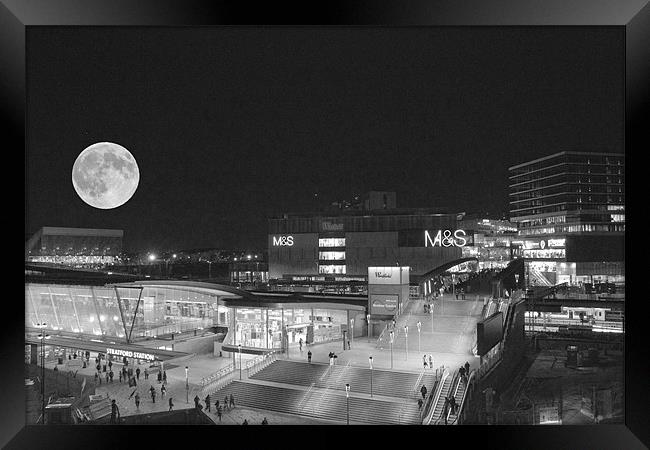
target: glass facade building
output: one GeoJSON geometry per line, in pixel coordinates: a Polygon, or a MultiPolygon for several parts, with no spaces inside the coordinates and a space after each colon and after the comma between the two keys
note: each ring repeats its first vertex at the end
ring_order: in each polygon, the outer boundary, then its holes
{"type": "Polygon", "coordinates": [[[37,330],[36,323],[48,323],[48,333],[85,338],[105,337],[127,342],[127,336],[132,343],[142,338],[201,329],[220,324],[228,324],[230,311],[219,302],[219,295],[190,287],[174,286],[89,286],[28,283],[25,289],[25,326],[27,330],[37,330]]]}
{"type": "Polygon", "coordinates": [[[519,229],[517,239],[513,239],[514,253],[524,258],[528,284],[546,286],[562,283],[576,284],[605,282],[624,283],[625,195],[625,161],[624,154],[575,152],[565,151],[509,168],[510,176],[510,221],[517,222],[519,229]]]}

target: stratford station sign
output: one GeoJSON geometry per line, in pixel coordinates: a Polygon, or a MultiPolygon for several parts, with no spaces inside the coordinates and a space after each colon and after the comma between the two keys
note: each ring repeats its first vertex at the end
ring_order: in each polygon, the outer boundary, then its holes
{"type": "Polygon", "coordinates": [[[155,355],[148,353],[134,351],[128,350],[111,348],[107,348],[106,353],[110,355],[120,356],[125,357],[151,361],[155,360],[155,355]]]}

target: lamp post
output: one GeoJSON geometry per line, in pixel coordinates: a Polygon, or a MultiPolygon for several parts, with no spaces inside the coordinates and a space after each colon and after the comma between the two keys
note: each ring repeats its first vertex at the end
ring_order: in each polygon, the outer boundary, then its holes
{"type": "Polygon", "coordinates": [[[241,360],[242,352],[242,348],[241,344],[238,344],[239,356],[239,368],[240,376],[239,378],[241,381],[242,377],[242,369],[241,360]]]}
{"type": "Polygon", "coordinates": [[[373,361],[373,357],[371,356],[369,356],[370,374],[370,392],[371,398],[373,395],[373,367],[372,363],[373,361]]]}
{"type": "Polygon", "coordinates": [[[350,335],[351,343],[354,344],[353,338],[354,336],[354,318],[350,319],[350,321],[351,325],[350,326],[350,335]]]}
{"type": "Polygon", "coordinates": [[[347,425],[349,425],[349,395],[350,387],[349,383],[346,383],[346,396],[347,414],[347,425]]]}
{"type": "Polygon", "coordinates": [[[368,334],[368,342],[370,342],[371,333],[370,318],[370,314],[367,314],[366,316],[367,320],[368,334]]]}
{"type": "Polygon", "coordinates": [[[404,329],[405,333],[406,345],[406,359],[408,362],[408,326],[405,326],[404,329]]]}
{"type": "Polygon", "coordinates": [[[393,369],[393,349],[394,335],[394,331],[390,331],[389,336],[390,334],[390,344],[391,362],[391,369],[393,369]]]}
{"type": "Polygon", "coordinates": [[[186,403],[189,403],[189,386],[188,375],[189,367],[187,366],[185,366],[185,371],[186,389],[186,403]]]}
{"type": "Polygon", "coordinates": [[[421,340],[420,338],[421,326],[421,322],[419,321],[417,322],[418,336],[418,352],[419,354],[421,350],[420,346],[420,342],[421,340]]]}
{"type": "Polygon", "coordinates": [[[44,321],[43,323],[37,323],[36,327],[42,330],[38,336],[41,341],[41,384],[42,406],[42,423],[45,424],[45,374],[44,359],[45,355],[44,344],[44,340],[50,338],[50,336],[44,332],[47,325],[44,321]]]}

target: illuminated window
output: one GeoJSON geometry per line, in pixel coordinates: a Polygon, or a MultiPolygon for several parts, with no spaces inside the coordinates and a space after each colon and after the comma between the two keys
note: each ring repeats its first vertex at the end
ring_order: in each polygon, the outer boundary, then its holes
{"type": "Polygon", "coordinates": [[[322,260],[345,260],[345,251],[320,251],[319,254],[319,259],[322,260]]]}
{"type": "Polygon", "coordinates": [[[345,274],[346,272],[346,266],[344,265],[319,265],[319,273],[324,274],[345,274]]]}
{"type": "Polygon", "coordinates": [[[345,238],[319,238],[319,247],[343,247],[346,245],[345,242],[345,238]]]}

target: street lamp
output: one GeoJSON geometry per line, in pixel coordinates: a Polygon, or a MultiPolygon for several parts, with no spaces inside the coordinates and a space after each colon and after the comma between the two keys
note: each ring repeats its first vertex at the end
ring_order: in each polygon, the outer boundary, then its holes
{"type": "Polygon", "coordinates": [[[242,349],[242,345],[240,344],[238,344],[239,356],[239,363],[240,381],[242,378],[242,368],[241,361],[242,349]]]}
{"type": "Polygon", "coordinates": [[[189,370],[188,366],[185,366],[185,371],[186,389],[186,403],[189,403],[189,387],[188,374],[188,370],[189,370]]]}
{"type": "Polygon", "coordinates": [[[421,326],[421,322],[419,321],[417,322],[418,336],[418,352],[419,354],[421,350],[420,347],[420,338],[421,326]]]}
{"type": "Polygon", "coordinates": [[[404,329],[405,333],[406,345],[406,359],[408,362],[408,326],[405,326],[404,329]]]}
{"type": "Polygon", "coordinates": [[[373,367],[372,363],[373,361],[373,357],[371,356],[369,356],[370,374],[370,392],[371,398],[373,395],[373,367]]]}
{"type": "Polygon", "coordinates": [[[390,337],[390,343],[391,361],[391,369],[393,369],[393,349],[394,335],[394,331],[390,331],[389,335],[390,337]]]}
{"type": "Polygon", "coordinates": [[[370,314],[367,314],[366,316],[367,320],[368,334],[368,342],[370,342],[371,333],[370,318],[370,314]]]}
{"type": "Polygon", "coordinates": [[[44,359],[45,355],[44,344],[44,340],[50,338],[50,336],[44,332],[47,325],[44,321],[43,323],[37,323],[36,327],[42,330],[38,337],[41,341],[41,384],[42,406],[42,416],[43,424],[45,424],[45,374],[44,359]]]}
{"type": "Polygon", "coordinates": [[[346,396],[347,414],[347,425],[349,425],[349,395],[350,387],[349,383],[346,383],[346,396]]]}
{"type": "Polygon", "coordinates": [[[353,338],[354,334],[354,318],[352,318],[351,320],[350,318],[351,328],[350,326],[351,331],[350,332],[350,336],[352,344],[354,344],[353,338]]]}

